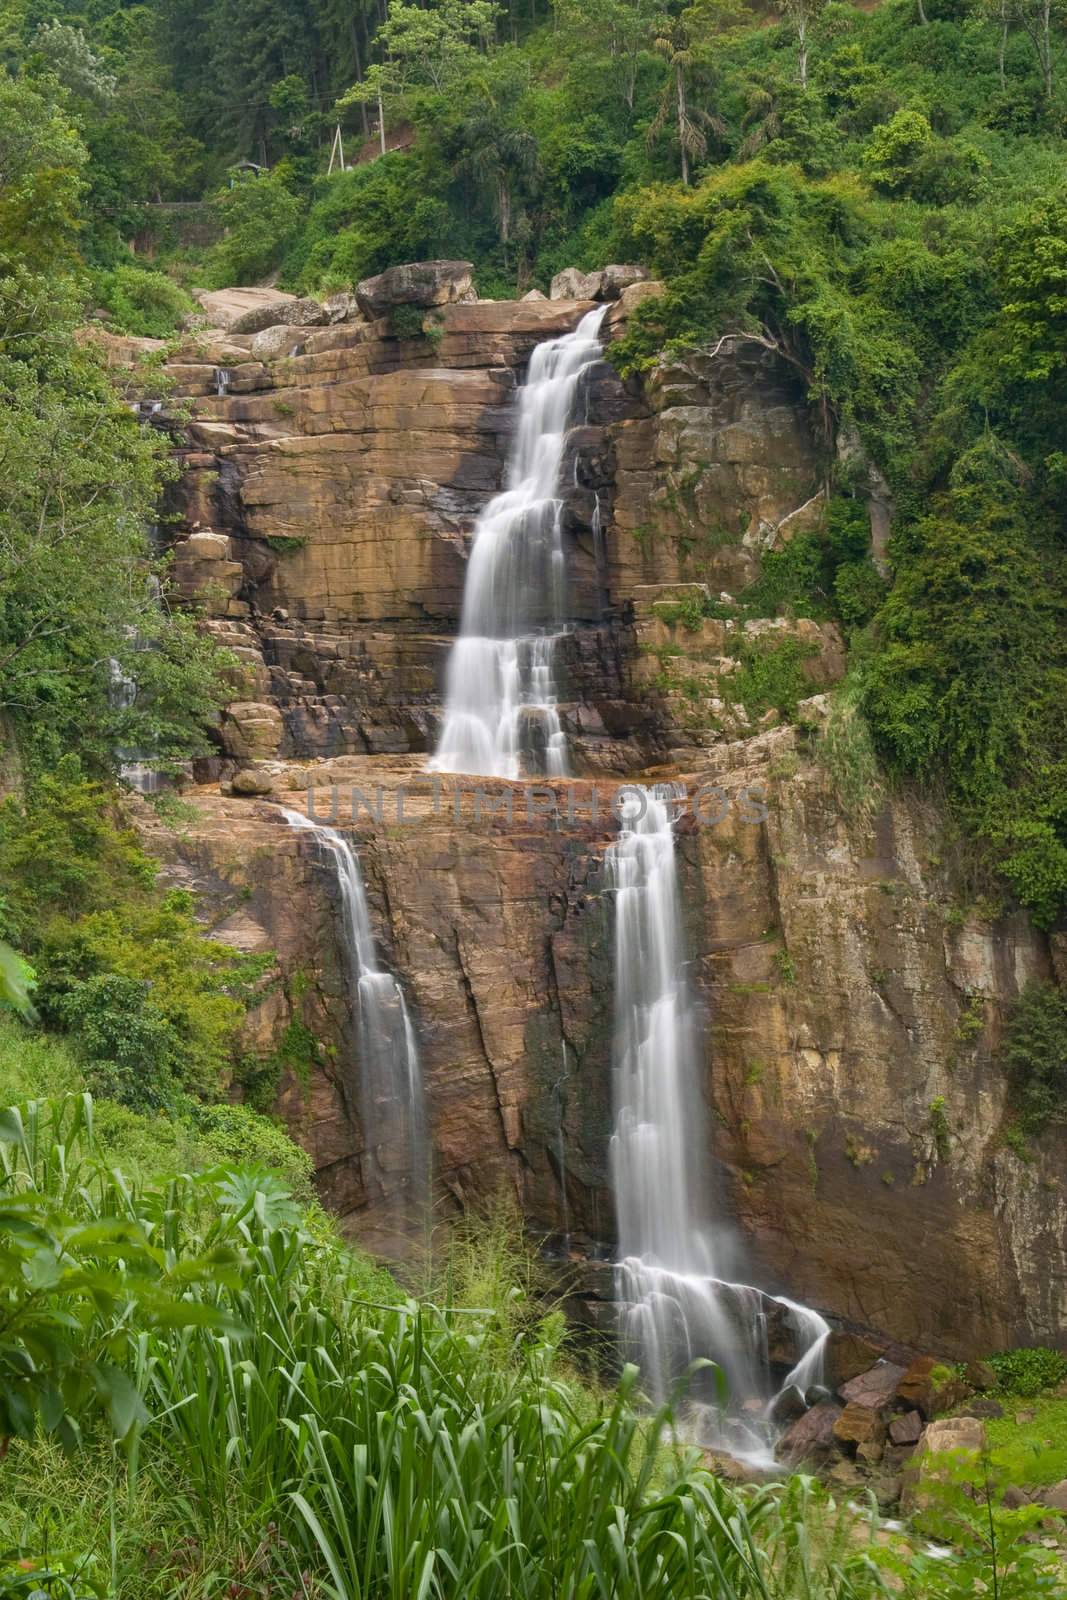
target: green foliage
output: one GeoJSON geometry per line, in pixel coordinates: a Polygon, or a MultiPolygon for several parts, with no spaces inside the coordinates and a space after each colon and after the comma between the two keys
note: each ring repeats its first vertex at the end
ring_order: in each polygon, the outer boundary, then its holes
{"type": "Polygon", "coordinates": [[[115,1363],[115,1341],[108,1330],[135,1311],[143,1326],[179,1328],[191,1324],[229,1328],[233,1323],[209,1306],[186,1305],[181,1293],[205,1273],[218,1274],[227,1260],[218,1250],[196,1259],[191,1253],[176,1274],[130,1207],[103,1210],[90,1203],[68,1211],[77,1178],[91,1173],[79,1170],[80,1147],[91,1134],[92,1100],[87,1096],[52,1102],[32,1102],[0,1112],[0,1441],[31,1439],[40,1428],[71,1448],[79,1441],[81,1417],[103,1408],[115,1438],[126,1442],[148,1421],[148,1412],[129,1373],[115,1363]]]}
{"type": "Polygon", "coordinates": [[[1067,993],[1056,984],[1033,981],[1027,985],[1009,1011],[998,1057],[1007,1075],[1020,1130],[1027,1137],[1037,1137],[1049,1126],[1067,1121],[1067,993]]]}
{"type": "Polygon", "coordinates": [[[161,272],[148,270],[132,265],[120,265],[108,271],[97,273],[93,285],[101,305],[109,312],[117,331],[139,336],[166,338],[176,331],[183,317],[193,309],[194,302],[173,280],[161,272]]]}
{"type": "Polygon", "coordinates": [[[207,938],[192,914],[191,896],[156,885],[157,868],[114,809],[114,798],[104,786],[85,779],[69,758],[54,775],[41,775],[23,802],[11,795],[0,807],[0,879],[5,883],[4,928],[28,951],[38,968],[40,1008],[47,1021],[68,1030],[83,1054],[92,1083],[136,1110],[172,1106],[181,1091],[214,1098],[229,1077],[237,1026],[272,958],[248,957],[207,938]]]}
{"type": "Polygon", "coordinates": [[[1025,1398],[1035,1397],[1045,1390],[1053,1388],[1067,1379],[1067,1359],[1062,1352],[1040,1347],[1033,1347],[1002,1352],[989,1358],[989,1363],[997,1374],[999,1390],[1005,1394],[1025,1398]]]}
{"type": "Polygon", "coordinates": [[[796,638],[776,639],[772,636],[743,640],[738,647],[740,663],[738,670],[719,679],[721,692],[732,701],[740,703],[751,718],[755,718],[774,708],[787,720],[795,720],[798,702],[812,693],[812,686],[804,671],[804,663],[814,651],[811,646],[796,638]]]}
{"type": "Polygon", "coordinates": [[[196,1130],[198,1146],[206,1156],[213,1156],[218,1163],[261,1166],[273,1169],[302,1203],[309,1203],[312,1197],[313,1166],[310,1158],[278,1125],[249,1107],[239,1104],[199,1105],[193,1108],[191,1119],[196,1130]]]}
{"type": "Polygon", "coordinates": [[[255,282],[268,274],[293,238],[304,210],[303,202],[290,186],[288,173],[280,169],[253,181],[237,182],[220,196],[218,203],[225,227],[225,236],[209,253],[206,274],[209,285],[219,287],[236,283],[255,282]]]}

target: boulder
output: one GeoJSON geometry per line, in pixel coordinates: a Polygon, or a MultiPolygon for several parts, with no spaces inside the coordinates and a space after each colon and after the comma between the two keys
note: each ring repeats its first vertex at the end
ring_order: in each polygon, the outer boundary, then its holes
{"type": "Polygon", "coordinates": [[[291,327],[308,327],[324,325],[329,319],[323,307],[318,301],[308,298],[297,299],[290,297],[280,304],[268,304],[258,308],[254,308],[239,316],[230,324],[230,331],[235,334],[254,334],[280,324],[285,324],[291,327]]]}
{"type": "Polygon", "coordinates": [[[875,1464],[882,1458],[886,1437],[886,1423],[877,1410],[854,1402],[846,1405],[833,1424],[833,1436],[849,1453],[858,1457],[869,1464],[875,1464]]]}
{"type": "Polygon", "coordinates": [[[232,287],[214,291],[197,291],[194,295],[213,327],[234,332],[234,323],[250,312],[273,308],[266,321],[258,326],[266,326],[279,321],[278,308],[295,300],[295,296],[276,289],[250,286],[246,287],[232,287]]]}
{"type": "Polygon", "coordinates": [[[795,1384],[791,1384],[780,1392],[775,1398],[770,1409],[770,1417],[773,1422],[781,1424],[791,1422],[806,1414],[807,1408],[804,1394],[795,1384]]]}
{"type": "Polygon", "coordinates": [[[968,1410],[970,1414],[984,1420],[997,1420],[1004,1416],[1004,1408],[999,1402],[987,1397],[981,1397],[968,1400],[968,1410]]]}
{"type": "Polygon", "coordinates": [[[890,1442],[896,1445],[904,1445],[917,1444],[922,1435],[924,1424],[921,1414],[914,1410],[895,1417],[890,1421],[888,1430],[890,1442]]]}
{"type": "Polygon", "coordinates": [[[603,269],[598,298],[607,301],[616,300],[628,289],[639,283],[646,282],[650,276],[644,267],[634,264],[610,264],[603,269]]]}
{"type": "Polygon", "coordinates": [[[535,288],[530,290],[521,297],[524,302],[543,301],[548,298],[543,292],[535,288]]]}
{"type": "Polygon", "coordinates": [[[778,1441],[778,1454],[791,1465],[811,1457],[828,1454],[835,1446],[834,1425],[844,1409],[836,1401],[826,1400],[817,1404],[794,1420],[783,1432],[778,1441]]]}
{"type": "Polygon", "coordinates": [[[274,788],[272,776],[261,768],[244,768],[235,773],[231,781],[232,792],[236,795],[251,797],[270,794],[274,788]]]}
{"type": "Polygon", "coordinates": [[[838,1392],[846,1402],[874,1409],[887,1406],[899,1392],[899,1385],[905,1374],[905,1368],[887,1360],[881,1360],[872,1368],[839,1387],[838,1392]]]}
{"type": "Polygon", "coordinates": [[[263,329],[252,336],[251,353],[258,361],[272,361],[292,353],[295,349],[300,348],[300,338],[291,324],[282,323],[263,329]]]}
{"type": "Polygon", "coordinates": [[[917,1356],[902,1375],[896,1391],[896,1398],[901,1404],[918,1409],[927,1418],[952,1409],[968,1398],[971,1392],[969,1385],[930,1356],[917,1356]]]}
{"type": "Polygon", "coordinates": [[[465,261],[442,261],[438,260],[397,265],[373,277],[361,281],[355,289],[360,312],[372,319],[385,315],[394,306],[407,305],[431,307],[469,299],[472,295],[473,263],[465,261]]]}
{"type": "Polygon", "coordinates": [[[600,297],[604,276],[602,272],[585,273],[575,267],[569,267],[556,274],[551,281],[549,297],[552,300],[596,300],[600,297]]]}
{"type": "Polygon", "coordinates": [[[931,1502],[931,1485],[938,1477],[941,1464],[936,1458],[957,1455],[961,1452],[980,1452],[987,1446],[985,1425],[977,1418],[964,1416],[930,1422],[926,1428],[905,1473],[901,1498],[901,1510],[906,1515],[926,1508],[931,1502]]]}
{"type": "Polygon", "coordinates": [[[996,1389],[999,1381],[996,1372],[989,1363],[979,1360],[975,1360],[967,1363],[964,1374],[967,1383],[974,1389],[980,1392],[986,1392],[996,1389]]]}
{"type": "Polygon", "coordinates": [[[361,320],[362,316],[356,294],[350,291],[342,291],[325,299],[322,304],[328,323],[333,324],[361,320]]]}
{"type": "Polygon", "coordinates": [[[1032,1496],[1032,1502],[1062,1513],[1067,1513],[1067,1478],[1051,1487],[1043,1488],[1035,1492],[1032,1496]]]}

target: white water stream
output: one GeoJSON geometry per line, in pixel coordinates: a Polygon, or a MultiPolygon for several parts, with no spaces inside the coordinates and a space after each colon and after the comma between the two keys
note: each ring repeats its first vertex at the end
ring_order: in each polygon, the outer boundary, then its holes
{"type": "Polygon", "coordinates": [[[561,534],[563,502],[558,493],[567,431],[572,422],[582,374],[600,356],[599,329],[605,307],[586,313],[573,333],[543,342],[532,352],[527,379],[519,393],[519,418],[504,490],[488,503],[476,523],[466,576],[460,629],[447,668],[445,720],[430,770],[516,779],[524,768],[554,776],[567,775],[566,739],[558,716],[554,661],[556,643],[565,626],[565,565],[561,534]]]}
{"type": "Polygon", "coordinates": [[[616,894],[614,1132],[611,1154],[619,1233],[618,1285],[624,1342],[655,1399],[665,1400],[692,1360],[713,1359],[726,1382],[725,1403],[707,1374],[694,1383],[691,1409],[702,1440],[754,1460],[769,1462],[775,1430],[772,1414],[777,1394],[794,1385],[803,1393],[820,1381],[828,1325],[815,1311],[734,1280],[738,1252],[729,1228],[714,1220],[700,1072],[702,1058],[700,1017],[689,984],[672,820],[673,792],[666,786],[635,795],[607,857],[609,881],[616,894]],[[782,1316],[793,1337],[798,1361],[779,1387],[772,1383],[767,1352],[768,1315],[782,1316]]]}
{"type": "Polygon", "coordinates": [[[401,1193],[418,1205],[426,1193],[427,1144],[425,1103],[417,1043],[402,989],[397,979],[378,964],[362,874],[357,855],[339,831],[313,822],[299,812],[283,809],[283,814],[292,828],[310,834],[335,875],[341,895],[345,947],[358,1041],[358,1097],[366,1144],[374,1163],[376,1180],[386,1195],[401,1193]]]}

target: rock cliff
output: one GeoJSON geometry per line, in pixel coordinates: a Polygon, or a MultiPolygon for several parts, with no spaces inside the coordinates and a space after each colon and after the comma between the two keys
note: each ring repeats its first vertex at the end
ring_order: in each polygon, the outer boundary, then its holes
{"type": "MultiPolygon", "coordinates": [[[[614,781],[656,767],[701,792],[702,815],[680,824],[694,977],[707,1004],[706,1074],[726,1198],[767,1280],[839,1318],[958,1357],[1026,1338],[1055,1342],[1067,1318],[1067,1164],[1052,1146],[1024,1163],[1004,1145],[1005,1085],[992,1059],[1005,1006],[1028,978],[1050,972],[1050,944],[1021,918],[975,919],[937,813],[903,791],[841,795],[817,737],[844,654],[831,626],[750,622],[749,643],[782,628],[803,642],[811,694],[795,728],[715,713],[737,639],[714,617],[681,629],[669,609],[695,585],[734,593],[758,573],[761,556],[822,515],[823,454],[794,381],[763,348],[736,340],[664,363],[645,387],[622,384],[606,361],[593,372],[565,476],[573,632],[565,643],[566,725],[582,777],[560,792],[554,818],[518,786],[494,784],[495,814],[447,781],[436,794],[422,772],[439,720],[442,665],[457,623],[471,524],[501,479],[516,384],[535,341],[573,326],[588,304],[564,299],[493,303],[456,299],[369,320],[353,305],[333,325],[197,334],[169,363],[175,390],[193,410],[182,440],[175,572],[241,662],[241,687],[219,730],[219,753],[188,793],[198,815],[174,835],[146,812],[142,823],[177,879],[199,890],[217,935],[278,953],[279,980],[251,1022],[250,1046],[281,1067],[278,1107],[313,1155],[326,1199],[382,1249],[398,1249],[386,1196],[372,1192],[351,1085],[354,1047],[338,935],[336,887],[273,803],[304,805],[309,784],[327,821],[333,783],[360,853],[380,950],[402,980],[418,1027],[430,1102],[437,1206],[447,1210],[510,1186],[534,1229],[595,1260],[613,1248],[606,1154],[610,1129],[611,909],[602,878],[614,781]],[[297,1063],[283,1044],[294,1015],[319,1043],[297,1063]],[[382,809],[349,811],[352,783],[382,809]]],[[[613,330],[649,285],[635,282],[608,311],[613,330]]]]}

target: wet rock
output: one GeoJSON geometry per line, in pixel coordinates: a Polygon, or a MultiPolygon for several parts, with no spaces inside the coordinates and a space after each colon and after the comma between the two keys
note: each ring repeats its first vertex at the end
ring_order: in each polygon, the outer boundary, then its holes
{"type": "Polygon", "coordinates": [[[776,1396],[770,1411],[771,1420],[778,1424],[790,1422],[806,1414],[808,1408],[802,1391],[795,1385],[789,1385],[776,1396]]]}
{"type": "Polygon", "coordinates": [[[357,301],[363,314],[372,319],[383,316],[392,308],[399,305],[436,306],[463,300],[472,294],[472,262],[436,260],[394,266],[375,276],[361,281],[356,288],[357,301]]]}
{"type": "Polygon", "coordinates": [[[827,1456],[835,1447],[834,1426],[844,1409],[837,1401],[827,1400],[818,1403],[791,1422],[778,1439],[778,1454],[792,1465],[804,1460],[827,1456]]]}
{"type": "Polygon", "coordinates": [[[888,1431],[890,1441],[896,1445],[916,1444],[922,1435],[924,1424],[921,1414],[914,1410],[891,1419],[888,1431]]]}
{"type": "Polygon", "coordinates": [[[872,1368],[839,1387],[838,1392],[846,1402],[874,1409],[888,1405],[899,1392],[899,1385],[905,1374],[905,1368],[890,1361],[881,1360],[872,1368]]]}
{"type": "Polygon", "coordinates": [[[870,1464],[878,1463],[883,1453],[886,1437],[886,1423],[878,1410],[850,1401],[833,1424],[833,1436],[851,1454],[870,1464]]]}

